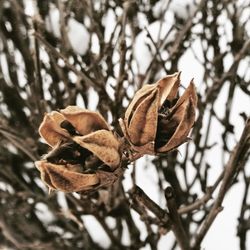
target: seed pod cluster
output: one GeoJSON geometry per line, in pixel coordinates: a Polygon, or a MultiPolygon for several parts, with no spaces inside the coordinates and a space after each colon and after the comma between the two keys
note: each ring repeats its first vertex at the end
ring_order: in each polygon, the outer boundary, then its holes
{"type": "Polygon", "coordinates": [[[113,184],[123,174],[122,163],[123,149],[129,148],[130,151],[140,155],[148,154],[152,155],[163,154],[175,149],[188,140],[188,136],[195,120],[195,111],[197,104],[197,97],[193,81],[192,79],[182,96],[178,96],[178,91],[180,84],[180,73],[175,73],[164,78],[153,84],[147,84],[137,91],[126,111],[124,118],[119,121],[125,140],[118,139],[102,116],[98,113],[74,106],[70,106],[59,111],[54,111],[45,115],[39,129],[40,135],[52,149],[42,160],[36,162],[36,166],[41,173],[41,179],[48,185],[50,189],[60,190],[65,192],[88,191],[113,184]],[[122,145],[122,142],[126,144],[126,146],[122,145]]]}

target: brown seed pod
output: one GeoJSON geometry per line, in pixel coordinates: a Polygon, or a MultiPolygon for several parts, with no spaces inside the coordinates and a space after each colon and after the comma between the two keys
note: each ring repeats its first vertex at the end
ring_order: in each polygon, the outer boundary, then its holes
{"type": "Polygon", "coordinates": [[[65,192],[84,191],[95,189],[107,185],[114,182],[109,180],[105,176],[109,176],[113,180],[117,179],[116,169],[120,166],[121,159],[120,148],[120,142],[110,130],[108,125],[99,113],[90,111],[73,106],[70,106],[65,109],[60,111],[54,111],[45,115],[44,119],[39,129],[39,133],[43,138],[53,149],[46,155],[42,161],[37,161],[36,165],[41,174],[41,179],[52,189],[60,190],[65,192]]]}
{"type": "Polygon", "coordinates": [[[165,153],[176,148],[187,140],[187,137],[195,121],[195,109],[197,105],[197,97],[193,81],[191,81],[189,86],[181,97],[177,99],[177,94],[180,83],[180,73],[175,73],[175,74],[166,76],[166,77],[153,84],[144,86],[139,90],[138,90],[126,111],[124,119],[120,119],[120,125],[127,140],[134,150],[142,154],[152,154],[165,153]]]}

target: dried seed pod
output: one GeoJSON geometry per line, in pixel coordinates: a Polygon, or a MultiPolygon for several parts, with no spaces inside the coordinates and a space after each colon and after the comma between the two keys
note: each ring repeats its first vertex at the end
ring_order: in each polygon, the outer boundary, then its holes
{"type": "MultiPolygon", "coordinates": [[[[53,149],[46,155],[42,161],[36,162],[36,166],[41,173],[42,180],[52,189],[60,190],[66,192],[83,191],[95,189],[101,186],[109,185],[110,181],[100,176],[106,176],[98,172],[104,173],[106,169],[110,177],[120,165],[121,160],[120,147],[120,143],[110,130],[108,125],[100,114],[73,106],[70,106],[65,109],[60,111],[55,111],[45,115],[44,119],[39,129],[40,134],[53,149]],[[102,166],[102,170],[98,169],[102,166]]],[[[113,179],[117,179],[115,176],[113,179]]]]}
{"type": "Polygon", "coordinates": [[[192,81],[181,97],[177,99],[177,94],[180,83],[180,73],[175,73],[175,74],[167,76],[154,84],[144,86],[139,90],[138,90],[126,111],[124,119],[120,119],[120,124],[123,131],[124,135],[134,150],[143,154],[150,154],[165,153],[176,148],[187,140],[187,137],[195,121],[195,110],[197,103],[197,98],[194,85],[192,81]]]}

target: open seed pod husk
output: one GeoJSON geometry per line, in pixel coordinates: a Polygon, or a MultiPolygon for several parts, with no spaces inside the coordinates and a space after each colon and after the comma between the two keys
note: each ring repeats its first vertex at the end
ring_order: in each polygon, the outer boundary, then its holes
{"type": "Polygon", "coordinates": [[[166,77],[153,84],[143,86],[140,90],[137,91],[126,111],[124,119],[120,119],[119,122],[125,137],[133,149],[133,150],[142,154],[150,154],[152,155],[166,153],[176,148],[183,143],[187,141],[188,135],[195,121],[195,109],[197,105],[197,97],[193,81],[191,81],[188,87],[180,98],[177,97],[178,91],[180,84],[180,73],[175,73],[175,74],[166,76],[166,77]]]}
{"type": "Polygon", "coordinates": [[[110,129],[108,125],[99,113],[90,111],[73,106],[70,106],[65,109],[58,111],[53,111],[45,116],[39,130],[40,136],[53,148],[41,161],[37,161],[36,165],[41,174],[41,178],[46,185],[51,189],[58,190],[65,192],[75,192],[92,190],[109,185],[120,176],[116,174],[122,172],[117,170],[120,166],[121,161],[120,142],[110,129]]]}

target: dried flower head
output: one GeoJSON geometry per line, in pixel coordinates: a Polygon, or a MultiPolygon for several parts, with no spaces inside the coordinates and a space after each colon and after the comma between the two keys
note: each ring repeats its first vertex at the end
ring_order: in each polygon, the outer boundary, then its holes
{"type": "Polygon", "coordinates": [[[195,110],[197,103],[197,97],[194,85],[192,81],[181,97],[177,98],[178,89],[180,84],[180,73],[175,73],[175,74],[166,76],[166,77],[153,84],[143,86],[140,90],[137,91],[133,99],[125,112],[125,118],[120,120],[120,124],[123,131],[124,135],[134,150],[142,154],[153,154],[165,153],[174,149],[186,141],[187,141],[187,137],[195,121],[195,110]]]}
{"type": "Polygon", "coordinates": [[[65,109],[58,111],[54,111],[48,114],[46,114],[40,127],[39,132],[41,136],[53,149],[46,155],[43,160],[35,162],[37,167],[41,173],[42,180],[52,189],[60,190],[66,192],[83,191],[107,185],[115,181],[118,177],[117,173],[119,172],[118,168],[121,160],[120,153],[120,143],[111,131],[108,125],[100,114],[74,106],[70,106],[65,109]]]}

